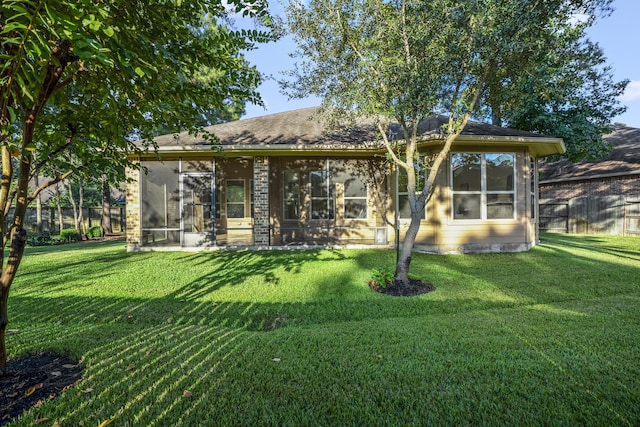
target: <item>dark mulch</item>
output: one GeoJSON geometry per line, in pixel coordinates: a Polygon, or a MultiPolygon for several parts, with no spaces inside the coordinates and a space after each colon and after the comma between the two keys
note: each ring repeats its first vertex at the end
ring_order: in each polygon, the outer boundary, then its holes
{"type": "Polygon", "coordinates": [[[81,363],[66,356],[50,352],[42,352],[16,358],[8,361],[8,372],[5,376],[0,375],[0,427],[30,408],[41,404],[54,398],[80,380],[84,369],[81,363]]]}
{"type": "Polygon", "coordinates": [[[435,286],[431,283],[422,281],[418,279],[410,279],[410,284],[404,284],[400,282],[388,283],[386,287],[380,286],[375,280],[371,280],[369,283],[370,288],[377,292],[393,296],[415,296],[430,292],[435,290],[435,286]]]}

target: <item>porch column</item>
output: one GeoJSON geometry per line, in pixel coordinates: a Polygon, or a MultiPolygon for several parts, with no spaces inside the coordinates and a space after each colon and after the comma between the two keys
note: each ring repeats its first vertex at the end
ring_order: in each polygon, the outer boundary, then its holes
{"type": "Polygon", "coordinates": [[[127,252],[135,251],[139,250],[141,241],[140,192],[140,172],[139,168],[127,167],[125,172],[127,181],[126,188],[126,232],[127,252]]]}
{"type": "Polygon", "coordinates": [[[269,227],[269,157],[265,156],[255,156],[253,164],[254,206],[254,244],[257,246],[269,246],[270,242],[269,227]]]}

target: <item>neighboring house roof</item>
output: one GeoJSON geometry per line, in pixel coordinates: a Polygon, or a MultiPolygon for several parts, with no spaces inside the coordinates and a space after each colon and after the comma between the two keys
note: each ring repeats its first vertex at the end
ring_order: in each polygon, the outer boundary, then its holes
{"type": "Polygon", "coordinates": [[[542,174],[540,184],[567,181],[573,181],[629,175],[640,175],[640,128],[634,128],[616,124],[612,133],[603,137],[613,148],[606,158],[594,160],[587,160],[575,163],[566,159],[541,165],[540,170],[542,174]]]}
{"type": "MultiPolygon", "coordinates": [[[[319,106],[219,124],[204,128],[208,132],[215,134],[219,140],[225,152],[274,151],[294,150],[299,151],[316,151],[342,149],[364,151],[380,150],[380,146],[374,143],[379,139],[373,120],[361,120],[353,126],[332,127],[323,119],[319,106]]],[[[561,139],[548,137],[533,133],[475,122],[469,122],[456,142],[462,145],[467,141],[472,141],[476,144],[480,141],[490,144],[519,143],[529,146],[533,143],[538,147],[533,150],[535,155],[542,156],[564,153],[564,146],[561,139]]],[[[165,135],[153,138],[161,151],[206,150],[210,149],[210,143],[200,136],[183,133],[165,135]]],[[[420,123],[419,132],[424,145],[436,145],[442,142],[442,126],[446,121],[446,117],[432,117],[420,123]]],[[[393,124],[390,128],[390,135],[395,139],[403,139],[399,124],[393,124]]]]}

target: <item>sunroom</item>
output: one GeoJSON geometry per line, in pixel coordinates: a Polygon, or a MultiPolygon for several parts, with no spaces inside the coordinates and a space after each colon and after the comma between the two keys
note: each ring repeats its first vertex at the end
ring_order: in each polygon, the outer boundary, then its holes
{"type": "MultiPolygon", "coordinates": [[[[206,142],[188,134],[170,135],[157,138],[158,152],[135,158],[140,167],[128,170],[127,240],[128,250],[162,250],[243,247],[262,248],[271,247],[364,246],[391,247],[403,239],[409,220],[405,177],[384,158],[384,150],[375,144],[375,130],[367,126],[337,130],[324,125],[316,107],[217,125],[207,129],[220,139],[220,149],[214,149],[206,142]]],[[[537,242],[536,159],[564,151],[563,140],[471,122],[455,142],[447,164],[438,175],[433,196],[426,207],[416,243],[416,250],[439,253],[527,250],[537,242]]],[[[420,149],[422,155],[429,157],[441,146],[438,119],[424,124],[420,149]]]]}

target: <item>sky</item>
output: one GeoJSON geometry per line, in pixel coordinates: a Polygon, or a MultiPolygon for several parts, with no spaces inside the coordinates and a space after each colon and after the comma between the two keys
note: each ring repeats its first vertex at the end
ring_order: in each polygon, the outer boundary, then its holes
{"type": "MultiPolygon", "coordinates": [[[[632,127],[640,127],[640,0],[614,0],[613,5],[615,10],[609,17],[601,19],[588,31],[590,39],[599,44],[613,69],[615,81],[629,79],[630,83],[621,99],[621,103],[627,106],[627,111],[623,114],[613,118],[613,122],[623,123],[632,127]]],[[[295,50],[295,45],[291,37],[285,37],[277,42],[262,45],[257,49],[247,53],[247,59],[257,67],[259,71],[272,78],[263,83],[258,89],[265,103],[265,107],[247,104],[246,113],[242,118],[248,118],[319,105],[321,100],[317,98],[295,99],[290,100],[287,96],[282,94],[276,80],[284,78],[282,72],[294,68],[294,60],[288,55],[295,50]]],[[[281,13],[282,7],[272,0],[274,14],[281,13]]]]}

